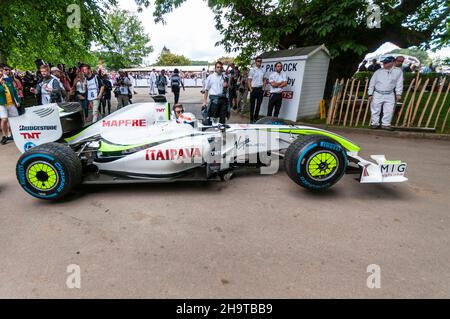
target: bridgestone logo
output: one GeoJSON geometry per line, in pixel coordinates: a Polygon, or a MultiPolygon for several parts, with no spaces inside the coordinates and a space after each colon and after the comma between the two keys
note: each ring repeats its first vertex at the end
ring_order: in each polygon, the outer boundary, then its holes
{"type": "Polygon", "coordinates": [[[36,131],[53,130],[57,130],[57,126],[56,125],[46,126],[28,126],[20,125],[19,127],[19,131],[36,131]]]}

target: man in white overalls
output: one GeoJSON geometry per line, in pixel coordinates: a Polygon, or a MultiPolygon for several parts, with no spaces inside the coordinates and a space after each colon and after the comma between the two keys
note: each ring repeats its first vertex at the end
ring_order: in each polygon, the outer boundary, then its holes
{"type": "Polygon", "coordinates": [[[37,84],[36,88],[31,88],[30,91],[31,93],[40,95],[40,100],[42,105],[53,103],[58,103],[63,102],[62,96],[62,92],[63,88],[59,80],[55,77],[50,74],[50,69],[48,65],[41,65],[40,70],[42,77],[41,81],[37,84]]]}
{"type": "Polygon", "coordinates": [[[103,95],[104,90],[104,86],[102,80],[96,75],[92,71],[89,65],[84,65],[82,70],[86,78],[89,107],[93,109],[93,114],[92,123],[96,122],[99,118],[99,109],[101,98],[103,95]]]}
{"type": "Polygon", "coordinates": [[[370,81],[368,91],[369,98],[372,95],[371,110],[371,125],[370,127],[375,129],[379,127],[380,123],[380,117],[381,111],[383,112],[382,123],[382,128],[388,130],[393,130],[391,127],[391,122],[393,117],[395,104],[397,100],[401,99],[403,88],[403,73],[398,67],[393,67],[395,58],[391,56],[388,56],[381,61],[383,64],[383,68],[376,71],[373,75],[370,81]]]}

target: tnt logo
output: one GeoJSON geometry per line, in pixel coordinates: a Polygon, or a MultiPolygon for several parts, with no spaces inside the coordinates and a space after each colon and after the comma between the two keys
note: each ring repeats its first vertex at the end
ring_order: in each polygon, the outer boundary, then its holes
{"type": "Polygon", "coordinates": [[[22,135],[25,140],[30,139],[39,139],[41,132],[21,132],[20,135],[22,135]]]}

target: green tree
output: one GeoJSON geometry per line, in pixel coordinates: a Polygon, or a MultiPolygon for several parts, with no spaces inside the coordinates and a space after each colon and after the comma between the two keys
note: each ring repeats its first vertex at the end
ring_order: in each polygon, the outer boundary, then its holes
{"type": "MultiPolygon", "coordinates": [[[[371,28],[367,21],[374,15],[369,6],[369,2],[364,0],[281,0],[277,1],[267,0],[207,0],[215,15],[216,27],[223,35],[221,42],[229,52],[239,51],[242,59],[247,59],[262,51],[322,44],[326,45],[332,56],[329,73],[329,82],[340,76],[349,76],[355,72],[358,63],[367,52],[371,52],[387,40],[401,47],[419,46],[423,48],[434,47],[441,47],[450,41],[450,13],[448,0],[376,0],[370,1],[380,7],[380,28],[371,28]]],[[[155,21],[163,21],[164,16],[186,0],[155,0],[155,21]]],[[[136,0],[143,5],[148,5],[148,0],[136,0]]]]}
{"type": "Polygon", "coordinates": [[[228,65],[232,63],[235,63],[235,58],[233,57],[222,56],[224,57],[220,57],[211,64],[213,64],[217,61],[221,61],[223,64],[228,65]]]}
{"type": "Polygon", "coordinates": [[[183,66],[190,65],[193,63],[189,59],[182,55],[178,55],[173,53],[168,49],[164,46],[158,58],[156,63],[153,65],[160,66],[183,66]]]}
{"type": "Polygon", "coordinates": [[[38,1],[28,0],[17,1],[13,0],[1,0],[0,5],[0,32],[2,40],[0,47],[0,62],[6,62],[16,67],[29,68],[35,68],[34,59],[41,58],[47,62],[73,64],[85,60],[92,60],[93,56],[90,52],[91,43],[95,40],[102,41],[102,31],[107,27],[104,22],[105,11],[109,9],[111,4],[115,4],[115,0],[42,0],[38,1]],[[68,6],[74,4],[80,7],[80,22],[79,27],[69,27],[67,21],[73,12],[67,12],[68,6]]]}
{"type": "Polygon", "coordinates": [[[107,16],[106,21],[109,27],[108,29],[104,29],[103,36],[103,44],[98,54],[99,58],[103,59],[108,68],[117,69],[128,67],[133,67],[142,64],[143,60],[153,49],[150,44],[150,37],[145,33],[144,28],[137,16],[125,10],[119,10],[107,16]]]}
{"type": "Polygon", "coordinates": [[[415,48],[409,48],[407,49],[396,49],[390,52],[391,53],[401,54],[408,55],[415,57],[420,61],[422,65],[426,65],[430,63],[431,61],[430,57],[426,51],[415,48]]]}

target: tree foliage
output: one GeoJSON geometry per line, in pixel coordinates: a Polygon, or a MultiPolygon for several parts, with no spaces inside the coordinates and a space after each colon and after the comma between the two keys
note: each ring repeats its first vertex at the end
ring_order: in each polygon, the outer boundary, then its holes
{"type": "Polygon", "coordinates": [[[142,64],[143,60],[153,49],[150,44],[150,37],[145,33],[143,25],[137,16],[125,10],[118,10],[107,16],[106,21],[109,28],[103,31],[103,45],[98,55],[105,63],[108,68],[117,69],[129,67],[134,67],[142,64]]]}
{"type": "Polygon", "coordinates": [[[173,53],[168,49],[164,46],[155,64],[157,66],[185,66],[190,65],[192,64],[191,60],[182,55],[178,55],[173,53]]]}
{"type": "MultiPolygon", "coordinates": [[[[370,1],[380,7],[381,28],[370,28],[367,22],[372,13],[366,0],[281,0],[277,1],[267,0],[209,0],[208,3],[215,14],[216,26],[224,38],[220,41],[229,52],[240,51],[240,59],[248,59],[257,53],[268,50],[323,44],[328,48],[333,58],[330,71],[332,77],[353,74],[364,53],[373,51],[384,42],[389,41],[401,47],[418,46],[422,48],[438,48],[449,43],[449,32],[450,14],[448,0],[378,0],[370,1]]],[[[186,0],[155,0],[155,21],[163,21],[165,15],[186,0]]],[[[136,0],[143,5],[147,4],[145,0],[136,0]]]]}
{"type": "Polygon", "coordinates": [[[107,27],[104,22],[105,11],[115,4],[116,0],[24,0],[20,1],[12,0],[1,0],[0,5],[0,33],[2,40],[0,47],[0,62],[7,62],[12,65],[24,68],[34,68],[34,59],[41,58],[48,62],[73,64],[83,60],[92,60],[93,56],[89,51],[93,40],[102,41],[102,31],[107,27]],[[80,9],[80,28],[68,28],[67,20],[71,13],[66,11],[71,4],[77,4],[80,9]]]}

